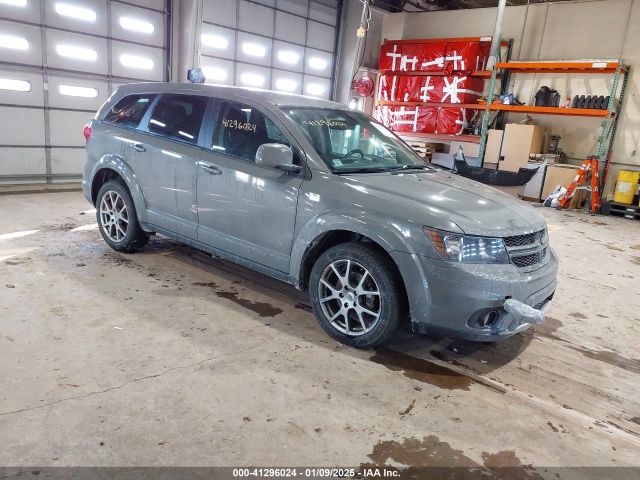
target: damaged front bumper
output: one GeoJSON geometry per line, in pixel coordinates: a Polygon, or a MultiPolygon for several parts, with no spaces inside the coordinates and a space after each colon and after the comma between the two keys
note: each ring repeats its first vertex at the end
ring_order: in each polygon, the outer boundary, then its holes
{"type": "Polygon", "coordinates": [[[540,267],[533,270],[522,269],[512,264],[490,265],[476,265],[457,263],[410,254],[393,254],[403,276],[410,305],[412,327],[415,333],[430,333],[475,341],[497,341],[521,332],[536,324],[543,324],[545,313],[555,292],[558,258],[550,248],[547,257],[540,267]]]}

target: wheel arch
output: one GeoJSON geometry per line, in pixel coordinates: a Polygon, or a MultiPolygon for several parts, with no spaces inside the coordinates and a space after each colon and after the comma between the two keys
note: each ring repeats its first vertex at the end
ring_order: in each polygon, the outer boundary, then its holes
{"type": "Polygon", "coordinates": [[[117,179],[121,179],[127,188],[133,200],[138,218],[141,222],[145,221],[146,206],[141,188],[133,171],[123,158],[117,155],[109,155],[102,156],[93,168],[91,186],[91,196],[93,204],[96,205],[97,201],[97,195],[102,185],[110,180],[117,179]]]}
{"type": "MultiPolygon", "coordinates": [[[[408,302],[408,292],[403,272],[391,253],[395,250],[403,251],[408,247],[402,242],[394,234],[386,235],[384,239],[379,233],[369,229],[356,226],[348,222],[334,222],[334,228],[314,231],[310,229],[299,236],[299,240],[295,245],[303,244],[304,248],[300,247],[294,248],[292,256],[292,269],[291,276],[296,279],[296,286],[301,289],[307,289],[312,268],[315,262],[324,251],[338,244],[356,241],[365,243],[373,247],[386,257],[398,277],[404,300],[408,302]],[[306,236],[308,240],[301,240],[300,237],[306,236]]],[[[321,224],[328,224],[324,220],[321,224]]]]}

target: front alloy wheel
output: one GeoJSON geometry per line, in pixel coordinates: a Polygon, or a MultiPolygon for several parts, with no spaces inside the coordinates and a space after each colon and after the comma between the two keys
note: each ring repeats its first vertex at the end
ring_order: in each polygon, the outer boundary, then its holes
{"type": "Polygon", "coordinates": [[[379,345],[389,338],[406,314],[406,302],[402,287],[402,281],[393,261],[382,249],[371,243],[357,242],[350,242],[334,246],[323,252],[315,262],[309,278],[309,293],[312,309],[319,323],[328,335],[345,344],[359,348],[369,348],[379,345]]]}
{"type": "Polygon", "coordinates": [[[381,305],[381,298],[379,288],[374,278],[368,270],[356,261],[347,259],[334,261],[323,270],[318,288],[320,305],[324,314],[338,331],[351,336],[360,336],[372,330],[380,319],[381,305]]]}

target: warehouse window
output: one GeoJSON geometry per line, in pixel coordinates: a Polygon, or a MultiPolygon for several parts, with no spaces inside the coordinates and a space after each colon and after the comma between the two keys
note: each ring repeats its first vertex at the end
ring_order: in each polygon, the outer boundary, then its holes
{"type": "Polygon", "coordinates": [[[10,35],[0,34],[0,48],[3,48],[19,50],[29,50],[29,41],[24,38],[10,35]]]}
{"type": "Polygon", "coordinates": [[[27,81],[3,78],[0,78],[0,89],[7,90],[25,92],[31,92],[31,83],[27,81]]]}
{"type": "Polygon", "coordinates": [[[107,122],[114,123],[120,126],[131,127],[138,127],[142,118],[146,112],[156,95],[154,94],[139,94],[137,95],[130,95],[126,96],[122,99],[109,111],[104,120],[107,122]]]}
{"type": "Polygon", "coordinates": [[[70,96],[90,98],[98,98],[98,90],[94,88],[89,87],[85,87],[70,85],[61,84],[59,87],[59,91],[61,95],[70,96]]]}
{"type": "Polygon", "coordinates": [[[81,7],[75,5],[64,3],[55,3],[55,10],[59,15],[77,19],[82,21],[95,22],[97,17],[96,12],[90,9],[81,7]]]}
{"type": "Polygon", "coordinates": [[[194,95],[187,95],[171,94],[162,96],[155,107],[149,123],[148,131],[163,135],[173,139],[195,144],[197,143],[201,125],[207,105],[208,98],[194,95]]]}

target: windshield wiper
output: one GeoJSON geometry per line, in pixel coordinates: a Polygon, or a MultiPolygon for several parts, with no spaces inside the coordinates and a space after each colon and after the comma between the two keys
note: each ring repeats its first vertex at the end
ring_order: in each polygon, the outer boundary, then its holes
{"type": "Polygon", "coordinates": [[[431,170],[432,168],[428,166],[424,165],[404,165],[396,167],[391,167],[388,169],[394,173],[401,173],[405,171],[412,170],[431,170]]]}
{"type": "Polygon", "coordinates": [[[370,167],[361,167],[363,168],[343,169],[335,169],[335,173],[338,175],[344,174],[363,173],[377,173],[386,172],[390,170],[386,167],[380,167],[376,168],[370,167]]]}

